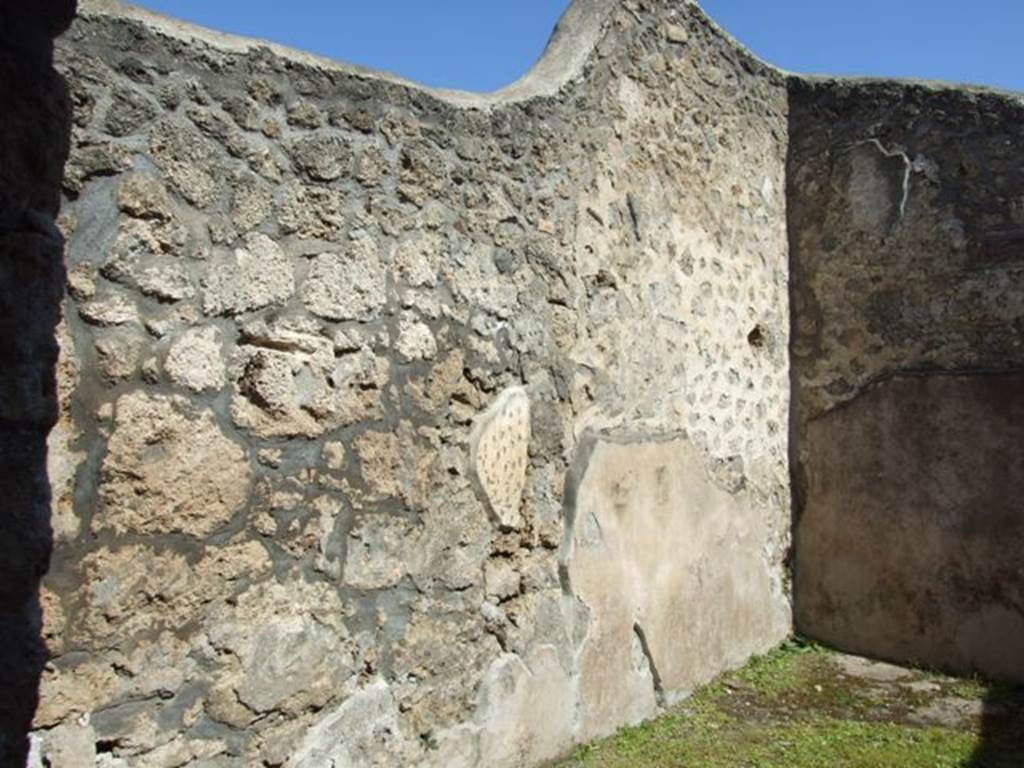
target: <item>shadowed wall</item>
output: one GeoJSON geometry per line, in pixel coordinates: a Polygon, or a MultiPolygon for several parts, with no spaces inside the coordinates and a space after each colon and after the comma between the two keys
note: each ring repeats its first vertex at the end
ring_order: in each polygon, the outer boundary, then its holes
{"type": "Polygon", "coordinates": [[[56,418],[57,402],[54,371],[57,355],[55,336],[64,284],[62,241],[54,222],[60,198],[60,181],[68,147],[70,115],[64,84],[52,67],[52,39],[67,27],[74,13],[74,1],[12,2],[0,6],[0,275],[0,547],[0,766],[23,766],[28,748],[27,734],[35,708],[40,674],[45,660],[37,589],[49,563],[51,540],[49,521],[50,491],[46,473],[46,437],[56,418]]]}
{"type": "Polygon", "coordinates": [[[1020,457],[1024,355],[1024,168],[1019,159],[1024,140],[1024,100],[1018,95],[929,84],[792,79],[788,179],[791,262],[794,459],[796,504],[796,622],[799,630],[845,650],[1018,681],[1024,679],[1024,576],[1020,556],[1024,542],[1024,470],[1020,457]]]}

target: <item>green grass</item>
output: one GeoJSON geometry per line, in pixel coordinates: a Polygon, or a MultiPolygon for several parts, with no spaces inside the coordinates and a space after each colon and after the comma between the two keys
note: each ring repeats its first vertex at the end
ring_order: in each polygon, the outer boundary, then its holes
{"type": "Polygon", "coordinates": [[[753,658],[745,667],[729,676],[726,680],[733,680],[748,684],[763,696],[778,696],[788,692],[801,690],[809,684],[810,678],[815,677],[817,672],[830,655],[823,647],[802,640],[791,640],[765,655],[753,658]]]}
{"type": "Polygon", "coordinates": [[[915,672],[913,679],[933,679],[942,685],[941,693],[924,694],[897,683],[881,684],[840,675],[828,650],[812,644],[793,642],[754,660],[741,670],[726,674],[659,719],[624,730],[612,738],[582,748],[553,768],[970,768],[1024,768],[1024,721],[1019,690],[915,672]],[[953,727],[921,726],[908,715],[933,699],[952,696],[998,703],[996,719],[966,720],[953,727]]]}
{"type": "Polygon", "coordinates": [[[639,768],[643,767],[714,768],[738,767],[761,768],[860,768],[898,766],[909,768],[957,768],[970,758],[975,748],[975,739],[969,734],[938,728],[915,728],[907,726],[841,720],[820,716],[789,724],[748,724],[729,717],[724,722],[702,713],[691,716],[683,726],[666,726],[660,721],[625,731],[612,739],[581,750],[560,766],[586,766],[590,768],[639,768]]]}

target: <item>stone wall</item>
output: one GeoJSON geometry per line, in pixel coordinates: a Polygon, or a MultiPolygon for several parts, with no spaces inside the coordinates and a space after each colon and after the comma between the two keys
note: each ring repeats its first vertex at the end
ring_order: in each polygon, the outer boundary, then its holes
{"type": "Polygon", "coordinates": [[[0,303],[0,496],[3,500],[0,515],[0,766],[25,765],[29,744],[27,736],[38,699],[38,686],[47,651],[42,643],[38,588],[50,558],[49,495],[46,472],[46,438],[58,411],[53,369],[58,355],[53,332],[59,318],[64,279],[62,257],[63,243],[54,223],[60,199],[61,173],[68,149],[70,115],[65,85],[52,66],[54,37],[67,27],[74,13],[74,1],[44,0],[25,2],[11,0],[0,7],[0,303]]]}
{"type": "Polygon", "coordinates": [[[55,550],[40,597],[49,661],[43,674],[31,766],[528,766],[659,712],[717,673],[773,646],[790,632],[789,537],[795,520],[795,612],[798,629],[850,651],[1024,680],[1024,610],[1021,430],[1024,414],[1024,167],[1018,162],[1024,102],[1013,95],[924,84],[788,78],[756,61],[689,4],[665,0],[575,0],[531,73],[495,95],[435,91],[267,44],[223,36],[106,0],[89,0],[56,51],[74,110],[58,233],[52,225],[69,117],[63,85],[50,69],[49,41],[70,15],[47,11],[36,36],[8,24],[21,44],[2,57],[4,104],[14,105],[1,193],[5,416],[7,591],[0,595],[5,675],[0,748],[20,761],[42,659],[36,584],[50,554],[44,511],[50,506],[55,550]],[[58,319],[62,235],[67,245],[67,296],[58,319]],[[55,422],[47,447],[51,495],[41,475],[46,431],[55,422]],[[37,93],[16,87],[29,76],[47,85],[37,93]]]}
{"type": "Polygon", "coordinates": [[[1019,456],[1024,358],[1024,164],[1024,99],[1015,95],[924,84],[791,80],[788,214],[791,252],[794,464],[797,507],[795,595],[797,628],[846,650],[1024,681],[1024,575],[1019,564],[1024,541],[1024,469],[1019,456]]]}
{"type": "Polygon", "coordinates": [[[739,49],[690,4],[663,0],[576,0],[535,70],[507,90],[486,96],[438,92],[264,44],[221,36],[113,3],[91,1],[58,48],[76,112],[60,224],[68,243],[68,296],[61,326],[60,421],[49,442],[56,550],[42,596],[50,658],[36,720],[36,764],[125,766],[530,765],[655,713],[715,674],[775,645],[789,633],[788,268],[784,196],[788,99],[785,79],[739,49]]]}

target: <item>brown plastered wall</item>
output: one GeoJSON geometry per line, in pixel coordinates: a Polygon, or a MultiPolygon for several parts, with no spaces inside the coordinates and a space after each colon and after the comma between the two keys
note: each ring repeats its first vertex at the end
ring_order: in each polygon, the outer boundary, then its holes
{"type": "Polygon", "coordinates": [[[795,79],[791,79],[788,213],[791,255],[794,484],[796,524],[795,604],[798,630],[847,650],[1017,680],[1024,679],[1024,571],[1019,567],[1024,535],[1024,478],[1019,457],[1024,329],[1024,102],[1020,95],[918,83],[795,79]]]}

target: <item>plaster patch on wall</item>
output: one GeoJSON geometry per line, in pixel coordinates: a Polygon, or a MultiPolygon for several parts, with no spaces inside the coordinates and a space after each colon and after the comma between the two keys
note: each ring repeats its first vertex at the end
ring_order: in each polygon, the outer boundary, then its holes
{"type": "Polygon", "coordinates": [[[619,442],[606,436],[594,442],[576,486],[568,490],[567,518],[577,522],[568,530],[562,559],[569,592],[589,608],[591,619],[577,657],[579,696],[578,738],[584,741],[610,734],[623,723],[635,723],[655,715],[660,706],[673,704],[721,670],[739,666],[750,654],[765,651],[786,636],[789,629],[789,603],[774,575],[776,567],[770,554],[773,521],[744,494],[727,493],[710,479],[698,450],[684,437],[619,442]]]}
{"type": "Polygon", "coordinates": [[[471,459],[480,485],[494,514],[503,528],[516,529],[521,523],[520,501],[526,477],[530,431],[530,401],[526,390],[521,387],[514,387],[504,391],[477,420],[471,438],[471,459]]]}
{"type": "Polygon", "coordinates": [[[849,202],[849,211],[852,225],[860,232],[882,234],[890,233],[905,215],[908,198],[912,164],[906,153],[897,149],[887,149],[878,139],[869,138],[845,148],[840,154],[834,172],[834,182],[849,202]]]}
{"type": "Polygon", "coordinates": [[[806,505],[797,527],[796,614],[802,632],[848,651],[897,660],[912,658],[926,665],[976,672],[994,679],[1019,680],[1024,676],[1024,622],[1016,596],[1024,592],[1024,580],[1018,567],[1024,536],[1019,500],[1024,486],[1024,459],[1016,448],[1024,437],[1024,375],[1015,374],[896,376],[873,386],[850,402],[808,423],[806,505]]]}

